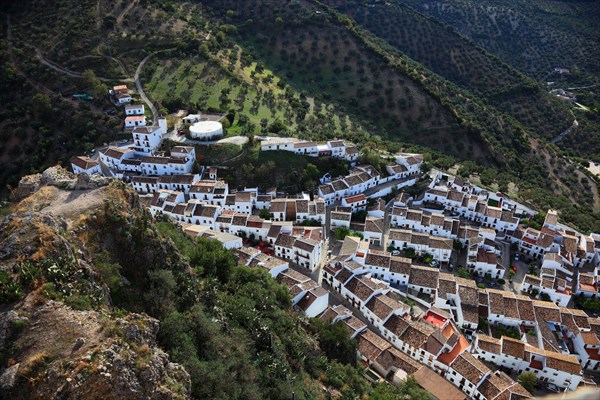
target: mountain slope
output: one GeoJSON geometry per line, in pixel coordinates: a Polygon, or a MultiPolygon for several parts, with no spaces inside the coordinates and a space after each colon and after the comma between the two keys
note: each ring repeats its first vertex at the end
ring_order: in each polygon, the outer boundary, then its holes
{"type": "Polygon", "coordinates": [[[598,41],[598,22],[600,18],[600,5],[593,1],[508,0],[496,1],[480,1],[462,0],[456,1],[422,0],[398,0],[449,25],[484,48],[502,58],[522,71],[539,79],[545,77],[556,67],[572,68],[576,66],[583,74],[598,77],[600,70],[597,59],[600,59],[600,50],[597,45],[598,41]]]}
{"type": "Polygon", "coordinates": [[[495,107],[513,117],[528,130],[549,140],[569,126],[573,119],[568,105],[543,91],[535,81],[457,34],[432,18],[428,18],[399,2],[364,3],[360,1],[349,1],[327,0],[325,3],[352,17],[357,23],[388,42],[400,51],[446,79],[465,88],[495,107]]]}
{"type": "Polygon", "coordinates": [[[88,181],[69,173],[60,167],[52,167],[42,174],[25,177],[18,191],[20,196],[28,196],[12,206],[9,214],[0,221],[0,396],[4,398],[123,399],[282,399],[366,398],[371,396],[385,400],[409,395],[424,400],[430,397],[411,380],[397,388],[387,384],[371,385],[355,362],[356,342],[348,338],[346,330],[333,328],[328,324],[312,324],[292,309],[289,292],[266,272],[237,265],[234,255],[217,241],[191,238],[170,222],[155,220],[141,205],[137,194],[118,180],[96,177],[88,181]],[[327,352],[320,348],[324,339],[342,346],[330,346],[327,352]]]}

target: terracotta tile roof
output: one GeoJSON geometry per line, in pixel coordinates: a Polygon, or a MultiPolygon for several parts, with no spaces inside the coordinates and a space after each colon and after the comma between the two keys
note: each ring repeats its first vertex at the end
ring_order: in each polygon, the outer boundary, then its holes
{"type": "Polygon", "coordinates": [[[279,234],[276,241],[275,242],[275,246],[280,246],[285,248],[292,249],[294,244],[296,240],[296,238],[288,234],[279,234]]]}
{"type": "Polygon", "coordinates": [[[408,276],[410,274],[411,266],[411,259],[402,257],[398,257],[392,256],[390,264],[390,272],[408,276]]]}
{"type": "Polygon", "coordinates": [[[327,310],[318,318],[325,321],[335,319],[336,317],[347,316],[351,316],[352,312],[348,309],[342,305],[338,305],[334,306],[328,306],[327,310]]]}
{"type": "Polygon", "coordinates": [[[367,329],[357,336],[357,350],[370,361],[374,361],[383,351],[391,347],[391,344],[384,339],[379,336],[369,329],[367,329]]]}
{"type": "Polygon", "coordinates": [[[539,277],[527,274],[526,274],[524,279],[524,283],[527,283],[534,286],[541,286],[542,282],[542,281],[539,277]]]}
{"type": "Polygon", "coordinates": [[[479,293],[477,289],[471,287],[467,287],[460,285],[458,288],[458,296],[459,294],[461,304],[466,304],[474,306],[479,306],[479,293]]]}
{"type": "Polygon", "coordinates": [[[408,307],[388,296],[384,294],[379,294],[374,296],[366,303],[365,307],[375,314],[379,318],[383,321],[387,317],[396,310],[401,309],[405,309],[408,307]]]}
{"type": "Polygon", "coordinates": [[[517,296],[517,308],[519,315],[520,319],[524,321],[535,321],[535,314],[533,306],[533,302],[526,296],[517,296]]]}
{"type": "Polygon", "coordinates": [[[232,225],[237,226],[246,226],[246,223],[248,216],[247,214],[235,214],[233,217],[232,221],[232,225]]]}
{"type": "MultiPolygon", "coordinates": [[[[445,277],[442,277],[442,273],[440,273],[438,284],[438,288],[437,295],[441,298],[446,299],[446,294],[457,294],[457,285],[454,279],[449,279],[445,277]]],[[[446,275],[448,274],[443,274],[446,275]]]]}
{"type": "Polygon", "coordinates": [[[589,319],[586,313],[581,310],[573,309],[571,309],[573,317],[573,319],[578,328],[583,329],[590,329],[590,324],[589,319]]]}
{"type": "Polygon", "coordinates": [[[342,180],[334,180],[336,181],[332,181],[331,183],[332,187],[333,185],[334,191],[339,191],[343,190],[348,189],[349,186],[342,180]]]}
{"type": "Polygon", "coordinates": [[[384,220],[383,218],[379,218],[367,216],[365,223],[365,232],[369,232],[382,233],[383,231],[384,224],[384,220]]]}
{"type": "Polygon", "coordinates": [[[501,354],[501,350],[502,348],[500,339],[493,338],[493,337],[481,334],[477,334],[477,341],[478,347],[482,350],[496,354],[501,354]]]}
{"type": "Polygon", "coordinates": [[[423,348],[426,342],[429,337],[436,329],[430,325],[426,323],[420,322],[411,322],[407,328],[400,337],[400,340],[407,343],[415,348],[423,348]]]}
{"type": "Polygon", "coordinates": [[[412,244],[423,245],[428,245],[429,243],[429,235],[423,233],[413,232],[412,233],[411,238],[411,242],[412,244]]]}
{"type": "Polygon", "coordinates": [[[385,371],[391,371],[389,370],[399,369],[404,371],[408,374],[412,374],[418,370],[421,366],[419,363],[400,351],[393,347],[390,347],[382,352],[375,360],[385,371]]]}
{"type": "Polygon", "coordinates": [[[331,220],[350,221],[351,219],[351,213],[349,212],[332,211],[331,214],[331,220]]]}
{"type": "Polygon", "coordinates": [[[328,296],[329,292],[322,287],[318,286],[312,289],[306,293],[304,297],[297,303],[297,307],[304,311],[308,310],[308,309],[316,300],[325,296],[328,296]]]}
{"type": "Polygon", "coordinates": [[[371,251],[367,255],[365,259],[365,264],[380,267],[389,268],[391,260],[391,256],[384,254],[377,254],[371,251]]]}
{"type": "Polygon", "coordinates": [[[577,375],[581,374],[582,369],[576,357],[572,355],[567,355],[555,352],[546,351],[546,365],[547,367],[577,375]]]}
{"type": "Polygon", "coordinates": [[[384,327],[397,337],[401,337],[402,335],[409,326],[409,322],[408,322],[400,316],[393,314],[387,320],[384,324],[384,327]]]}
{"type": "Polygon", "coordinates": [[[510,355],[519,359],[524,359],[525,345],[522,341],[504,336],[503,336],[501,340],[502,344],[502,354],[510,355]]]}
{"type": "Polygon", "coordinates": [[[320,193],[324,194],[322,195],[327,195],[333,193],[334,191],[332,185],[328,184],[324,185],[320,185],[319,188],[320,193]]]}
{"type": "Polygon", "coordinates": [[[319,245],[319,241],[309,238],[299,238],[294,242],[293,246],[305,251],[311,252],[319,245]]]}
{"type": "Polygon", "coordinates": [[[465,352],[456,358],[450,366],[461,375],[470,382],[476,385],[483,379],[484,375],[490,372],[489,368],[488,368],[482,363],[470,354],[465,352]]]}
{"type": "Polygon", "coordinates": [[[440,238],[432,236],[430,236],[429,247],[434,248],[432,249],[452,250],[453,248],[453,240],[444,238],[440,238]]]}
{"type": "Polygon", "coordinates": [[[538,301],[534,301],[534,308],[538,322],[545,321],[560,323],[560,310],[558,306],[551,302],[538,301]]]}
{"type": "Polygon", "coordinates": [[[359,319],[353,315],[349,318],[343,319],[343,322],[349,332],[351,337],[354,333],[355,333],[364,329],[367,325],[359,319]]]}
{"type": "Polygon", "coordinates": [[[433,289],[437,288],[439,270],[434,268],[425,267],[419,266],[412,266],[411,269],[409,279],[409,284],[433,289]]]}
{"type": "Polygon", "coordinates": [[[346,283],[345,288],[357,297],[363,302],[367,300],[374,292],[378,288],[375,284],[367,278],[354,276],[346,283]]]}
{"type": "Polygon", "coordinates": [[[71,163],[82,169],[86,170],[96,166],[99,165],[99,162],[90,158],[86,156],[77,156],[72,159],[71,158],[71,163]]]}
{"type": "Polygon", "coordinates": [[[336,274],[335,279],[337,280],[341,283],[344,284],[353,276],[353,272],[349,269],[345,268],[343,268],[336,274]]]}
{"type": "Polygon", "coordinates": [[[483,381],[480,385],[477,390],[487,399],[491,400],[496,398],[499,394],[509,388],[514,382],[509,376],[508,380],[500,378],[497,374],[489,374],[483,381]]]}
{"type": "Polygon", "coordinates": [[[509,318],[518,319],[520,319],[519,316],[517,305],[517,301],[513,294],[509,292],[506,292],[506,294],[503,299],[504,300],[505,316],[509,318]]]}
{"type": "Polygon", "coordinates": [[[390,229],[389,234],[389,239],[392,240],[399,240],[405,242],[409,242],[411,241],[412,231],[408,230],[392,229],[390,229]]]}

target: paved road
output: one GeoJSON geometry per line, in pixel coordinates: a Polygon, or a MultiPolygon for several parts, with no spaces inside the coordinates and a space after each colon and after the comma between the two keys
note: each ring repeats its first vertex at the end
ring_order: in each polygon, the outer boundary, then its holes
{"type": "Polygon", "coordinates": [[[168,139],[175,142],[183,144],[191,144],[206,145],[227,143],[234,144],[241,146],[245,145],[249,140],[247,136],[233,136],[216,140],[210,141],[202,141],[190,139],[183,135],[177,135],[177,132],[174,130],[170,132],[163,136],[164,139],[168,139]]]}
{"type": "Polygon", "coordinates": [[[578,126],[578,121],[576,120],[574,120],[571,126],[562,132],[558,135],[554,137],[551,141],[552,145],[556,143],[569,133],[572,129],[578,126]]]}
{"type": "Polygon", "coordinates": [[[151,56],[153,54],[150,54],[143,59],[138,66],[134,76],[134,80],[136,88],[142,99],[148,106],[151,109],[153,117],[153,124],[157,124],[159,113],[158,115],[158,111],[154,105],[149,99],[146,95],[141,84],[139,76],[146,62],[151,56]]]}

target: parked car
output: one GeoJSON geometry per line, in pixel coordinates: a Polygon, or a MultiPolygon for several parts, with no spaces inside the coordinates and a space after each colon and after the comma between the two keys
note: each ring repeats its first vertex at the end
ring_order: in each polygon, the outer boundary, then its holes
{"type": "Polygon", "coordinates": [[[560,393],[560,388],[557,386],[551,383],[546,383],[546,388],[550,391],[557,393],[560,393]]]}
{"type": "Polygon", "coordinates": [[[513,265],[511,268],[512,270],[516,272],[517,270],[517,266],[513,265]]]}
{"type": "Polygon", "coordinates": [[[428,264],[432,267],[437,267],[439,266],[439,262],[435,260],[432,261],[428,264]]]}
{"type": "Polygon", "coordinates": [[[181,136],[185,135],[185,131],[183,129],[179,129],[177,132],[178,135],[181,136]]]}
{"type": "Polygon", "coordinates": [[[515,262],[516,261],[519,261],[519,253],[516,253],[514,257],[515,262]]]}
{"type": "Polygon", "coordinates": [[[454,266],[451,264],[449,264],[448,269],[449,272],[453,272],[454,270],[454,266]]]}
{"type": "Polygon", "coordinates": [[[398,250],[394,250],[391,252],[392,256],[398,256],[400,255],[400,251],[398,250]]]}

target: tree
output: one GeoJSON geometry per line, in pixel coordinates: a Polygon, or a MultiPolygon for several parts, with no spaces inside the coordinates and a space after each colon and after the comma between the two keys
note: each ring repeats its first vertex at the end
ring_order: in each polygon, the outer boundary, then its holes
{"type": "Polygon", "coordinates": [[[470,278],[470,274],[467,268],[463,267],[459,267],[457,270],[457,276],[467,279],[470,278]]]}
{"type": "Polygon", "coordinates": [[[268,209],[264,208],[259,211],[259,217],[266,220],[269,219],[271,219],[271,215],[268,209]]]}
{"type": "Polygon", "coordinates": [[[101,98],[107,94],[108,90],[107,85],[102,82],[91,69],[86,69],[83,73],[83,77],[86,84],[90,89],[92,93],[95,98],[101,98]]]}
{"type": "Polygon", "coordinates": [[[521,373],[518,377],[518,381],[524,388],[530,392],[532,392],[535,387],[537,383],[537,378],[534,372],[528,371],[521,373]]]}
{"type": "Polygon", "coordinates": [[[334,236],[339,240],[343,240],[350,232],[350,231],[347,227],[343,226],[341,226],[334,229],[334,236]]]}
{"type": "Polygon", "coordinates": [[[416,257],[416,253],[414,249],[415,248],[408,247],[410,248],[406,248],[404,252],[404,256],[408,258],[414,259],[416,257]]]}
{"type": "Polygon", "coordinates": [[[323,321],[319,319],[314,319],[310,321],[312,327],[316,332],[320,348],[324,351],[328,358],[334,359],[343,364],[355,364],[356,360],[356,341],[348,336],[347,330],[344,323],[340,321],[332,324],[328,321],[323,321]]]}
{"type": "Polygon", "coordinates": [[[463,249],[463,246],[461,242],[460,241],[455,239],[454,241],[453,239],[453,248],[455,251],[459,251],[463,249]]]}
{"type": "Polygon", "coordinates": [[[546,301],[551,301],[551,297],[545,292],[541,292],[539,296],[541,300],[546,301]]]}

